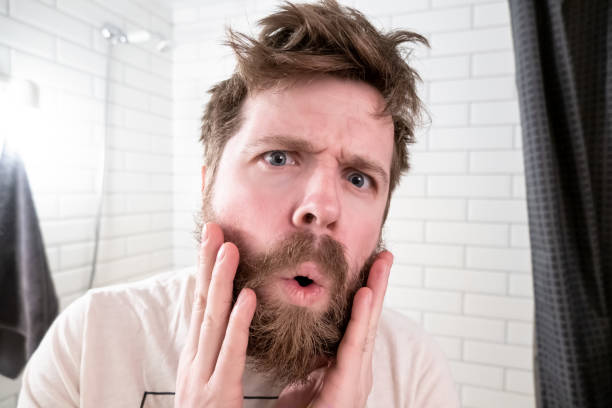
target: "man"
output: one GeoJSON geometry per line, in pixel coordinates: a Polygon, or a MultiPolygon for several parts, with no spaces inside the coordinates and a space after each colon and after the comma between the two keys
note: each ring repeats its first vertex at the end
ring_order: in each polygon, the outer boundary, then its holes
{"type": "Polygon", "coordinates": [[[96,290],[74,303],[58,318],[25,372],[20,406],[87,406],[124,407],[145,406],[208,407],[457,407],[458,403],[443,356],[426,335],[404,317],[381,309],[393,255],[382,249],[381,234],[391,194],[407,164],[406,143],[411,141],[420,103],[415,91],[416,74],[402,59],[397,47],[404,41],[426,41],[415,33],[399,32],[384,35],[375,30],[360,13],[327,0],[315,5],[285,4],[280,11],[263,19],[259,40],[231,32],[229,42],[239,58],[235,75],[211,88],[211,99],[205,110],[201,139],[205,147],[205,166],[202,171],[203,204],[198,267],[195,273],[172,274],[141,283],[96,290]]]}

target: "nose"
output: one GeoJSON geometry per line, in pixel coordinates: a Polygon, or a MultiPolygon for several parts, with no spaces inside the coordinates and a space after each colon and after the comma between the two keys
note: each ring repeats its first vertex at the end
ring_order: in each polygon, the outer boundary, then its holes
{"type": "Polygon", "coordinates": [[[339,180],[331,174],[333,172],[320,172],[311,176],[306,185],[302,200],[295,209],[292,216],[292,222],[296,227],[309,229],[316,233],[328,233],[333,231],[336,227],[340,215],[339,180]]]}

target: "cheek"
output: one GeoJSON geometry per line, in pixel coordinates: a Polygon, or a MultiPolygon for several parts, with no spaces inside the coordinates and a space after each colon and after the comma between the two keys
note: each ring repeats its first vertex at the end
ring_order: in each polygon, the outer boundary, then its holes
{"type": "Polygon", "coordinates": [[[280,204],[278,200],[274,200],[274,195],[260,189],[252,188],[248,188],[244,186],[238,186],[235,184],[231,189],[227,189],[223,192],[217,191],[213,200],[213,204],[217,214],[224,218],[239,221],[246,227],[251,225],[251,223],[260,219],[267,219],[268,214],[277,206],[272,204],[280,204]]]}
{"type": "Polygon", "coordinates": [[[253,239],[253,250],[265,249],[265,245],[283,233],[286,228],[290,203],[288,192],[280,188],[265,185],[262,180],[253,179],[247,174],[231,174],[216,182],[213,200],[213,207],[218,217],[220,222],[241,230],[253,239]],[[226,188],[222,186],[232,186],[226,188]]]}
{"type": "Polygon", "coordinates": [[[367,212],[352,218],[352,222],[348,223],[347,229],[345,233],[347,238],[344,244],[347,248],[350,265],[352,265],[352,269],[356,269],[356,274],[371,254],[376,248],[379,239],[381,228],[381,219],[369,218],[363,215],[367,212]]]}

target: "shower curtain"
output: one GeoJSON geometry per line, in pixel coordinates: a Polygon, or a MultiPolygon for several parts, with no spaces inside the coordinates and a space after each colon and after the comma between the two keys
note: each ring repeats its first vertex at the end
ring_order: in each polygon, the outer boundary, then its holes
{"type": "Polygon", "coordinates": [[[535,300],[535,360],[537,403],[539,407],[612,408],[612,83],[612,5],[609,1],[586,0],[510,0],[523,138],[535,300]]]}

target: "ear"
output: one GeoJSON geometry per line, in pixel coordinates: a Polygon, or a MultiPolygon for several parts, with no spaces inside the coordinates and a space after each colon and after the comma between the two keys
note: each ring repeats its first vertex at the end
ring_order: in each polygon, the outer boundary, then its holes
{"type": "Polygon", "coordinates": [[[205,179],[206,175],[206,166],[203,165],[201,169],[201,192],[204,193],[206,185],[205,179]]]}

